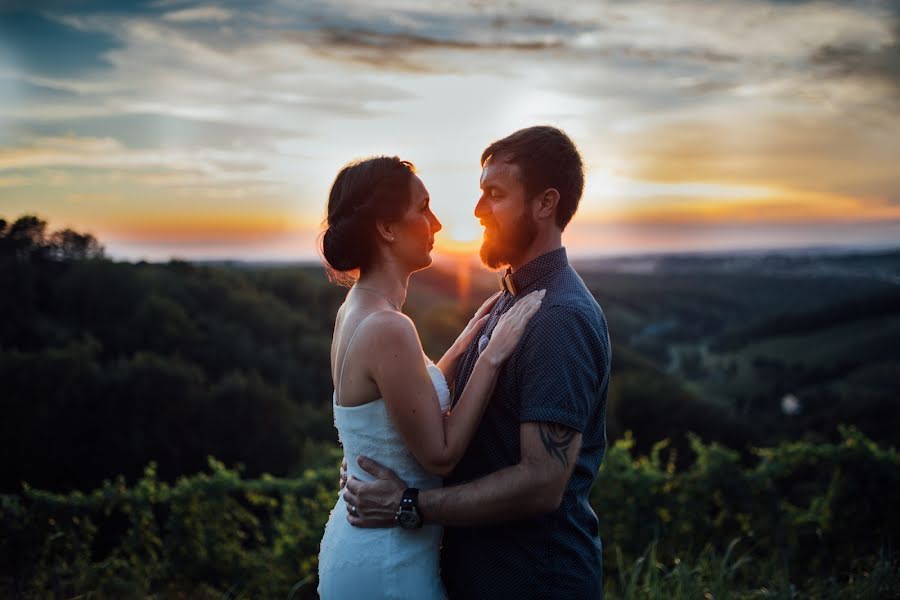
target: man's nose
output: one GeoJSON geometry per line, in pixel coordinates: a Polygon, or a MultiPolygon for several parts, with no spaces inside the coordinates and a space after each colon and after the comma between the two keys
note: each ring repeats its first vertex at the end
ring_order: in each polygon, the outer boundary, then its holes
{"type": "Polygon", "coordinates": [[[479,199],[475,206],[474,215],[478,218],[488,215],[490,211],[489,210],[488,205],[483,196],[479,198],[479,199]]]}
{"type": "Polygon", "coordinates": [[[442,229],[442,224],[433,213],[431,216],[431,227],[432,233],[436,233],[442,229]]]}

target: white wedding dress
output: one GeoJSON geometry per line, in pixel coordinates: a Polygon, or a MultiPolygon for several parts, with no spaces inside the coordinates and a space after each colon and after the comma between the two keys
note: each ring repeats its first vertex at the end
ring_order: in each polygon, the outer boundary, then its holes
{"type": "MultiPolygon", "coordinates": [[[[439,557],[442,529],[439,525],[426,525],[416,530],[406,530],[397,526],[389,528],[355,528],[348,523],[346,505],[340,494],[326,526],[319,553],[319,595],[323,600],[344,599],[442,599],[446,597],[439,573],[439,557]]],[[[361,480],[370,481],[374,479],[357,465],[357,456],[364,455],[391,469],[412,488],[427,489],[442,486],[442,479],[425,471],[408,449],[390,420],[383,398],[362,405],[349,407],[337,405],[333,399],[334,419],[344,451],[349,474],[361,480]]],[[[427,370],[433,382],[442,411],[449,410],[450,394],[443,372],[429,360],[427,370]]]]}

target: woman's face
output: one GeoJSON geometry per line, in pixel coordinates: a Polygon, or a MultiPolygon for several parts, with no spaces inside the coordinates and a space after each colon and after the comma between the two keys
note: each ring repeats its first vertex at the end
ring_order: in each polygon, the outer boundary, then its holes
{"type": "Polygon", "coordinates": [[[399,258],[414,271],[428,267],[432,264],[431,252],[434,242],[435,233],[442,229],[442,225],[430,209],[430,198],[427,190],[418,176],[413,175],[411,179],[411,199],[410,204],[401,221],[397,233],[394,246],[399,258]]]}

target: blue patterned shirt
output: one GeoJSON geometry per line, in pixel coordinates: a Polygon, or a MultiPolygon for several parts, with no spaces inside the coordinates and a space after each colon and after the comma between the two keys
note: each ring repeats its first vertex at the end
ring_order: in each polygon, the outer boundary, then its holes
{"type": "Polygon", "coordinates": [[[611,356],[607,325],[603,312],[577,273],[569,265],[564,247],[538,257],[509,276],[513,284],[502,293],[482,331],[460,359],[454,385],[454,402],[458,399],[486,342],[502,314],[532,290],[547,289],[541,308],[529,323],[518,347],[502,368],[492,397],[468,450],[444,485],[455,485],[476,479],[520,462],[520,423],[552,421],[583,433],[581,451],[558,510],[538,517],[491,526],[445,528],[442,550],[442,576],[450,598],[600,598],[602,591],[601,545],[598,520],[589,503],[588,495],[606,449],[606,406],[611,356]]]}

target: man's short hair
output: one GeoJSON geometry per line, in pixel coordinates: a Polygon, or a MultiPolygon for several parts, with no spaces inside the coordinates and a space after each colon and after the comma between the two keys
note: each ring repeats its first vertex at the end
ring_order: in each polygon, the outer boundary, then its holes
{"type": "Polygon", "coordinates": [[[584,175],[582,159],[574,143],[564,132],[552,126],[534,126],[519,130],[506,137],[491,144],[482,152],[481,161],[482,169],[489,160],[497,160],[518,165],[525,190],[529,198],[549,188],[557,189],[560,197],[556,215],[556,222],[560,229],[565,228],[576,211],[584,189],[584,175]]]}

